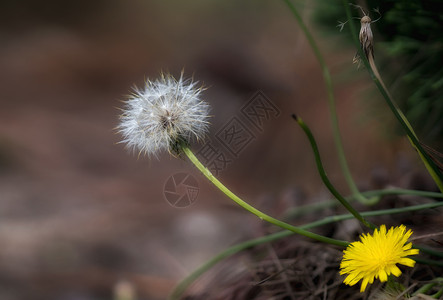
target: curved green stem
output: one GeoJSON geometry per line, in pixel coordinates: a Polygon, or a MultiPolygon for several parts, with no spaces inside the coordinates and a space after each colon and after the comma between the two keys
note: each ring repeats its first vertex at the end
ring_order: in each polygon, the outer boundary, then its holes
{"type": "MultiPolygon", "coordinates": [[[[425,294],[425,295],[435,286],[443,286],[443,277],[440,277],[436,278],[430,282],[424,285],[413,293],[412,295],[414,296],[418,296],[420,294],[425,294]]],[[[430,297],[434,299],[439,299],[439,297],[443,294],[443,290],[442,288],[434,295],[430,297]]]]}
{"type": "Polygon", "coordinates": [[[315,40],[295,7],[290,0],[283,0],[287,5],[297,21],[301,29],[305,35],[319,63],[322,70],[322,74],[324,78],[327,91],[329,108],[334,141],[339,161],[344,177],[351,192],[359,202],[369,205],[377,201],[377,199],[368,199],[361,194],[354,181],[349,168],[344,151],[339,127],[332,82],[330,72],[315,40]]]}
{"type": "MultiPolygon", "coordinates": [[[[230,247],[221,252],[200,266],[178,284],[170,295],[171,300],[179,299],[180,297],[193,282],[203,274],[215,265],[226,258],[248,248],[278,240],[294,234],[293,232],[286,230],[278,232],[266,236],[249,240],[230,247]]],[[[362,213],[363,216],[372,216],[387,215],[397,213],[433,208],[443,206],[443,202],[432,203],[419,205],[402,208],[391,209],[367,212],[362,213]]],[[[307,229],[353,218],[352,214],[347,214],[343,215],[331,216],[314,222],[299,226],[301,229],[307,229]]],[[[423,252],[430,253],[427,248],[419,247],[423,252]]],[[[435,261],[428,261],[427,264],[435,264],[435,261]]],[[[421,260],[421,263],[426,263],[426,261],[421,260]]],[[[435,254],[433,250],[430,254],[435,254]]]]}
{"type": "Polygon", "coordinates": [[[316,164],[321,178],[323,182],[329,190],[334,197],[356,218],[366,226],[374,230],[376,227],[375,225],[369,222],[361,216],[361,214],[351,206],[349,202],[338,192],[329,180],[324,169],[316,142],[308,126],[304,123],[302,119],[294,115],[292,116],[303,130],[308,138],[314,153],[316,164]]]}
{"type": "Polygon", "coordinates": [[[352,21],[352,15],[347,0],[342,0],[347,16],[349,25],[354,42],[356,44],[360,57],[374,82],[394,115],[404,130],[412,146],[415,148],[429,173],[443,194],[443,173],[438,168],[421,145],[412,127],[405,116],[393,100],[389,92],[385,86],[378,71],[376,66],[371,57],[371,62],[368,60],[361,47],[358,39],[358,35],[354,24],[352,21]]]}
{"type": "Polygon", "coordinates": [[[252,213],[261,219],[266,221],[272,224],[282,228],[307,237],[323,242],[339,246],[346,246],[349,244],[347,242],[326,237],[305,230],[300,228],[281,221],[270,216],[260,211],[254,207],[244,201],[233,193],[218,180],[197,158],[189,147],[183,141],[181,144],[181,148],[186,155],[197,168],[201,171],[204,176],[208,179],[220,190],[227,196],[235,202],[240,206],[246,210],[252,213]]]}

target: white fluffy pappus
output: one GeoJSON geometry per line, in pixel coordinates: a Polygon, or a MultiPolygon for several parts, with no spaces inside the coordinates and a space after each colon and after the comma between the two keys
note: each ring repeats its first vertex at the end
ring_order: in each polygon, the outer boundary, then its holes
{"type": "Polygon", "coordinates": [[[168,74],[162,74],[160,78],[154,81],[148,80],[143,89],[134,88],[133,94],[126,100],[118,130],[123,136],[121,143],[126,143],[128,148],[150,155],[155,155],[162,150],[174,151],[181,140],[188,143],[193,139],[202,139],[208,131],[209,105],[200,98],[203,88],[197,86],[198,82],[183,79],[183,72],[178,80],[168,74]]]}

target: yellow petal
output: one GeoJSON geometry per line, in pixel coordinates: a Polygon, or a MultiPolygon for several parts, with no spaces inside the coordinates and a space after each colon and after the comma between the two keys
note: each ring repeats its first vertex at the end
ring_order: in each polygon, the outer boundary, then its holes
{"type": "Polygon", "coordinates": [[[413,260],[409,258],[401,258],[398,263],[406,266],[412,267],[414,266],[416,262],[413,260]]]}
{"type": "Polygon", "coordinates": [[[366,278],[364,278],[361,284],[360,292],[364,292],[366,288],[368,283],[368,279],[366,278]]]}
{"type": "Polygon", "coordinates": [[[386,271],[384,270],[380,270],[378,274],[378,276],[381,282],[383,282],[387,281],[388,276],[387,275],[386,271]]]}
{"type": "Polygon", "coordinates": [[[390,269],[390,273],[391,273],[395,276],[397,277],[400,276],[402,272],[401,271],[396,265],[393,265],[390,269]]]}

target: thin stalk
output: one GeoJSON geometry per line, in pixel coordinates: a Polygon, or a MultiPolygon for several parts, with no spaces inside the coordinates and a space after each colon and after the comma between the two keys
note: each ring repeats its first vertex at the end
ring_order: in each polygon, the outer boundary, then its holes
{"type": "MultiPolygon", "coordinates": [[[[437,277],[430,282],[424,285],[415,291],[412,295],[413,296],[417,296],[420,294],[427,294],[435,285],[443,286],[443,277],[437,277]]],[[[432,297],[430,298],[438,299],[438,297],[432,297]]],[[[441,292],[441,289],[440,290],[441,292]]]]}
{"type": "MultiPolygon", "coordinates": [[[[440,261],[436,262],[435,265],[442,266],[443,268],[443,262],[441,259],[442,257],[443,259],[443,252],[441,251],[435,250],[431,248],[424,246],[416,245],[412,247],[420,250],[420,251],[432,256],[438,257],[440,258],[440,261]]],[[[417,260],[417,262],[421,262],[419,261],[417,260]]],[[[426,264],[428,264],[427,262],[426,264]]]]}
{"type": "Polygon", "coordinates": [[[356,198],[360,202],[364,204],[371,204],[377,199],[368,199],[363,196],[358,189],[352,176],[348,165],[341,137],[336,109],[335,100],[331,76],[328,68],[316,42],[297,10],[290,0],[283,0],[289,8],[307,39],[321,67],[326,87],[328,98],[328,102],[333,134],[334,141],[340,165],[346,182],[351,192],[356,198]]]}
{"type": "MultiPolygon", "coordinates": [[[[435,208],[443,206],[443,202],[433,202],[435,203],[430,203],[400,208],[387,209],[374,211],[362,212],[361,215],[365,217],[371,217],[385,215],[396,214],[417,211],[427,209],[435,208]]],[[[346,220],[355,217],[351,214],[343,214],[339,215],[329,216],[317,221],[312,222],[306,225],[300,226],[302,228],[311,228],[320,226],[335,222],[346,220]]]]}
{"type": "Polygon", "coordinates": [[[371,57],[371,62],[368,60],[361,47],[358,39],[358,35],[354,24],[352,21],[352,14],[347,0],[342,0],[347,16],[349,25],[354,42],[357,46],[360,57],[374,82],[394,115],[407,135],[408,138],[413,147],[415,148],[429,173],[443,194],[443,174],[429,156],[427,152],[423,148],[416,135],[410,123],[400,109],[395,103],[383,82],[375,64],[371,57]]]}
{"type": "Polygon", "coordinates": [[[369,197],[376,196],[376,195],[380,196],[389,195],[406,195],[417,196],[435,198],[443,198],[443,194],[438,192],[431,192],[427,191],[413,190],[397,188],[388,188],[390,189],[376,190],[363,192],[363,194],[369,197]]]}
{"type": "MultiPolygon", "coordinates": [[[[426,197],[435,198],[443,198],[443,193],[414,190],[394,188],[390,188],[389,189],[366,191],[361,193],[367,197],[380,197],[388,195],[406,195],[426,197]]],[[[310,213],[338,205],[336,199],[314,203],[305,205],[290,209],[285,213],[285,218],[287,219],[310,213]]],[[[354,196],[345,197],[346,200],[351,202],[351,201],[355,200],[354,196]]]]}
{"type": "Polygon", "coordinates": [[[318,171],[322,180],[325,185],[329,190],[334,197],[357,219],[363,224],[368,227],[375,230],[376,226],[365,219],[361,215],[358,211],[353,208],[350,204],[335,188],[330,181],[324,169],[316,142],[314,137],[308,126],[304,123],[302,119],[294,115],[291,115],[300,126],[303,130],[308,138],[314,153],[316,163],[318,171]]]}
{"type": "MultiPolygon", "coordinates": [[[[171,300],[179,299],[180,297],[193,282],[203,274],[215,265],[226,258],[246,249],[269,242],[275,241],[294,234],[292,231],[285,230],[262,237],[246,241],[230,247],[221,252],[206,262],[194,271],[177,285],[170,296],[171,300]]],[[[393,214],[397,213],[414,211],[433,208],[443,206],[443,202],[434,202],[436,203],[425,204],[401,208],[381,210],[377,211],[365,212],[362,213],[363,216],[376,216],[393,214]]],[[[343,215],[339,215],[327,217],[321,220],[298,226],[303,229],[308,229],[336,222],[353,218],[352,214],[345,214],[343,215]]],[[[422,258],[421,263],[435,264],[435,261],[424,261],[422,258]]],[[[429,253],[426,248],[420,247],[423,252],[429,253]]],[[[431,254],[435,254],[433,250],[430,250],[431,254]]]]}
{"type": "MultiPolygon", "coordinates": [[[[441,267],[443,267],[443,262],[441,260],[437,261],[423,258],[417,257],[412,257],[410,258],[414,260],[418,263],[423,264],[436,266],[441,267]]],[[[423,249],[419,247],[413,247],[420,250],[423,251],[423,249]]]]}
{"type": "Polygon", "coordinates": [[[339,246],[345,246],[348,244],[347,242],[330,238],[310,232],[300,228],[281,221],[270,216],[262,212],[244,201],[232,192],[225,186],[211,173],[209,169],[204,166],[193,153],[189,146],[182,142],[181,148],[186,155],[190,160],[202,173],[205,177],[209,180],[221,191],[240,206],[246,210],[252,213],[261,219],[266,221],[272,224],[282,228],[307,237],[317,240],[321,242],[327,243],[339,246]]]}

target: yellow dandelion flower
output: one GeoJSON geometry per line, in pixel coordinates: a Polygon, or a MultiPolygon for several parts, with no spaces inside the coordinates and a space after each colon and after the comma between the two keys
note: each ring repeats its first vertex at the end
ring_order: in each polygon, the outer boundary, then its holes
{"type": "Polygon", "coordinates": [[[376,277],[382,282],[387,281],[389,275],[392,274],[397,277],[401,274],[401,270],[395,265],[400,264],[412,267],[415,265],[415,261],[405,256],[414,255],[419,253],[419,249],[412,249],[412,243],[407,243],[408,239],[412,234],[411,230],[406,231],[406,227],[403,225],[396,227],[392,227],[386,232],[386,225],[381,225],[379,230],[375,230],[373,236],[369,234],[364,234],[360,237],[360,241],[353,242],[343,251],[344,253],[340,266],[340,275],[348,274],[343,283],[351,286],[362,280],[360,292],[364,292],[369,282],[371,285],[376,277]]]}

